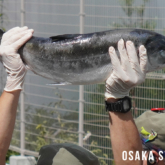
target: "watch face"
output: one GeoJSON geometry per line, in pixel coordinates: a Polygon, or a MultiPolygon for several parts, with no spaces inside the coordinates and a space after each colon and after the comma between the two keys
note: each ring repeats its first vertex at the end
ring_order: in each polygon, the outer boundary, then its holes
{"type": "Polygon", "coordinates": [[[128,111],[130,108],[130,104],[128,99],[124,99],[126,100],[123,100],[123,107],[124,111],[128,111]]]}

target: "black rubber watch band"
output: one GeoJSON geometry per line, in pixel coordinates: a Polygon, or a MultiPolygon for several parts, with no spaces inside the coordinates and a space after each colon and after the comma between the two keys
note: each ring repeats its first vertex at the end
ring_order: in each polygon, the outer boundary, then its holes
{"type": "Polygon", "coordinates": [[[131,98],[127,96],[123,98],[114,103],[112,103],[105,101],[106,111],[118,112],[125,113],[131,110],[132,107],[131,98]]]}

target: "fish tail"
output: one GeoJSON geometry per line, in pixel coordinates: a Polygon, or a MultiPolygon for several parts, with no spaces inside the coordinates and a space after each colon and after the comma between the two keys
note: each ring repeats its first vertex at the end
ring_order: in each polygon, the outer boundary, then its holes
{"type": "Polygon", "coordinates": [[[0,31],[0,41],[1,43],[2,34],[3,36],[4,32],[1,28],[0,31]]]}
{"type": "MultiPolygon", "coordinates": [[[[0,44],[1,42],[2,36],[4,33],[4,32],[1,28],[0,31],[0,44]]],[[[2,57],[0,55],[0,62],[2,62],[2,57]]]]}

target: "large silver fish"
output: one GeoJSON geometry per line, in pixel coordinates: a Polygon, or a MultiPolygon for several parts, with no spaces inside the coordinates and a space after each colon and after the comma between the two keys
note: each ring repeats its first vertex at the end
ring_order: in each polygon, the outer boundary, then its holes
{"type": "MultiPolygon", "coordinates": [[[[72,34],[62,35],[46,38],[32,37],[19,51],[19,52],[24,63],[36,74],[54,81],[54,84],[66,84],[83,85],[88,84],[99,83],[105,81],[109,76],[112,70],[112,66],[108,52],[108,49],[111,45],[117,49],[117,43],[121,38],[125,41],[130,40],[134,42],[137,52],[140,45],[144,45],[146,47],[149,61],[148,66],[148,72],[156,70],[165,67],[165,37],[157,33],[145,30],[139,29],[121,29],[119,30],[113,30],[101,32],[92,33],[88,34],[72,34]]],[[[0,38],[3,34],[1,31],[0,38]]]]}

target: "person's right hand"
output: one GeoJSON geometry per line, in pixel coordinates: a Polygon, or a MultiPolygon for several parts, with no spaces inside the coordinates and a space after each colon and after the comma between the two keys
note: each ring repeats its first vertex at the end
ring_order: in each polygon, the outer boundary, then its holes
{"type": "Polygon", "coordinates": [[[19,54],[17,52],[20,47],[24,44],[32,37],[34,31],[33,29],[29,29],[26,26],[21,28],[20,27],[16,27],[10,30],[3,34],[0,47],[0,54],[2,57],[2,61],[8,75],[7,78],[6,86],[5,86],[4,90],[10,92],[15,90],[22,89],[22,87],[27,70],[26,70],[25,66],[22,61],[19,54]]]}
{"type": "Polygon", "coordinates": [[[109,78],[106,81],[106,87],[105,98],[106,100],[111,99],[115,99],[122,98],[129,95],[129,93],[130,89],[142,83],[145,79],[147,68],[147,64],[148,60],[147,56],[147,52],[144,46],[142,45],[140,46],[139,51],[139,56],[140,60],[138,60],[138,58],[134,45],[131,41],[127,41],[126,44],[126,49],[125,47],[123,39],[121,39],[118,43],[118,50],[120,54],[120,60],[118,57],[114,48],[112,47],[109,48],[109,52],[111,60],[113,67],[113,71],[109,78]]]}

